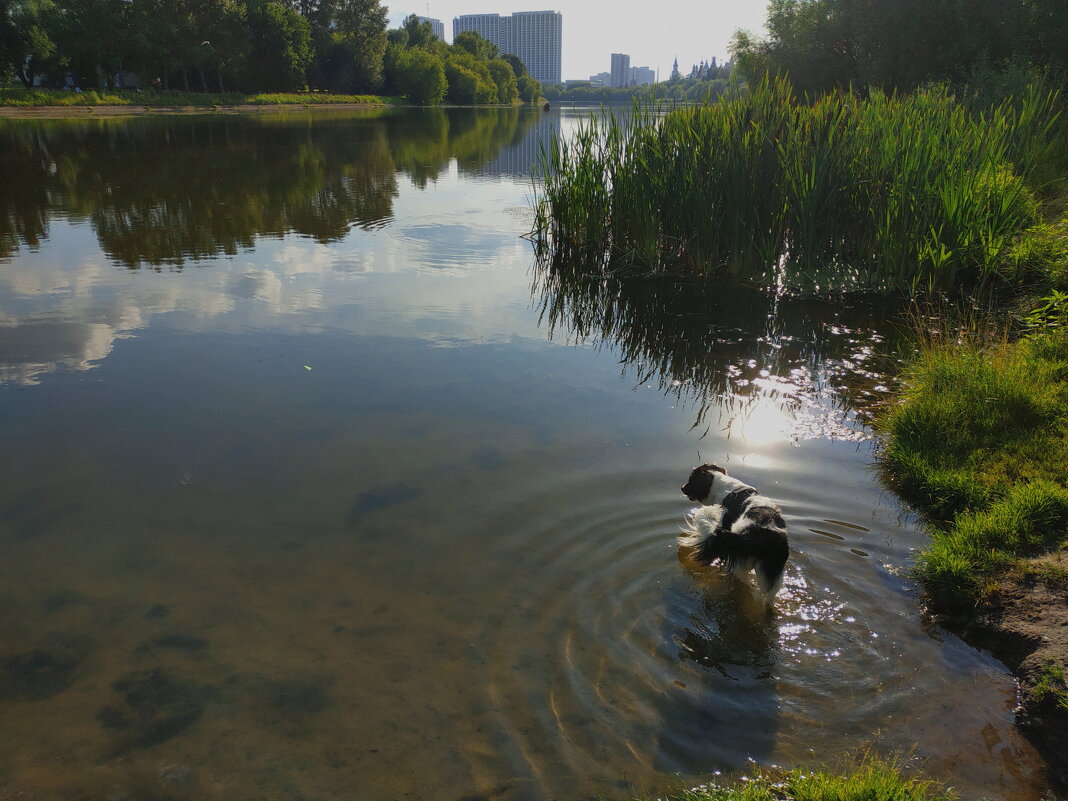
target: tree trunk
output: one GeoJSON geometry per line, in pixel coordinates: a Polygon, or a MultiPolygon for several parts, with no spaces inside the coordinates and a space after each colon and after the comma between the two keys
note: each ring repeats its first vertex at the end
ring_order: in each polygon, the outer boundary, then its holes
{"type": "Polygon", "coordinates": [[[14,69],[19,80],[23,83],[24,87],[28,89],[32,88],[33,80],[33,73],[25,70],[20,66],[18,66],[14,69]]]}
{"type": "Polygon", "coordinates": [[[226,91],[223,82],[223,74],[220,67],[220,69],[217,69],[217,74],[219,90],[220,93],[225,93],[226,91]]]}
{"type": "Polygon", "coordinates": [[[190,91],[188,76],[188,70],[183,64],[182,69],[182,74],[184,89],[187,93],[190,91]]]}
{"type": "Polygon", "coordinates": [[[205,77],[203,66],[198,66],[198,69],[203,93],[208,93],[208,90],[205,77]]]}

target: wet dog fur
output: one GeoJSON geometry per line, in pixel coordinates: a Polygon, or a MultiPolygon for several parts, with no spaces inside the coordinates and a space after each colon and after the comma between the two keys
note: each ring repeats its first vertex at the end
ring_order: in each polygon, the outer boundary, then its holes
{"type": "Polygon", "coordinates": [[[728,475],[726,470],[718,465],[707,463],[694,468],[681,490],[686,497],[703,505],[689,514],[678,543],[693,550],[687,558],[706,567],[719,561],[735,576],[742,577],[751,570],[755,571],[758,583],[769,604],[781,588],[789,550],[785,521],[778,505],[743,482],[728,475]]]}

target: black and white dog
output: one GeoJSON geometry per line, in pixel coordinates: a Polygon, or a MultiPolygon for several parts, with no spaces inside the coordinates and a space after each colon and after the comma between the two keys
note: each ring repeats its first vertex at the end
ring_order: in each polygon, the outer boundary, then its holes
{"type": "Polygon", "coordinates": [[[725,469],[713,464],[705,464],[693,469],[686,483],[681,489],[686,498],[704,505],[688,516],[678,543],[693,550],[689,558],[705,567],[719,560],[733,574],[741,578],[752,568],[769,604],[781,587],[789,550],[786,527],[780,508],[768,498],[758,494],[757,490],[728,475],[725,469]]]}

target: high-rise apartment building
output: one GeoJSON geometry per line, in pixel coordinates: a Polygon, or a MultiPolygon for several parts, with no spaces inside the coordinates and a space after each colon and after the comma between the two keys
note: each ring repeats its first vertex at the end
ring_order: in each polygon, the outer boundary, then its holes
{"type": "Polygon", "coordinates": [[[630,58],[629,54],[612,53],[611,56],[611,87],[626,87],[630,82],[630,58]]]}
{"type": "Polygon", "coordinates": [[[443,22],[437,19],[421,16],[416,16],[419,21],[428,23],[431,25],[433,32],[438,39],[444,42],[445,40],[445,31],[443,22]]]}
{"type": "Polygon", "coordinates": [[[515,55],[524,63],[532,77],[543,83],[561,83],[562,15],[554,11],[513,12],[509,17],[496,14],[464,15],[453,19],[453,37],[464,31],[474,31],[497,46],[502,52],[515,55]]]}

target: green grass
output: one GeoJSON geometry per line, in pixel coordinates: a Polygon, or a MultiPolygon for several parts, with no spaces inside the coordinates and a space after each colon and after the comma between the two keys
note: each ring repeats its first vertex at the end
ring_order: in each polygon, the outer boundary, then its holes
{"type": "Polygon", "coordinates": [[[24,107],[51,106],[143,105],[153,107],[190,106],[268,105],[368,104],[396,104],[397,98],[369,95],[347,95],[315,92],[246,94],[240,93],[209,93],[170,91],[163,92],[126,90],[90,90],[79,92],[45,89],[0,88],[0,106],[24,107]]]}
{"type": "Polygon", "coordinates": [[[1065,667],[1052,660],[1047,660],[1042,667],[1037,680],[1030,692],[1035,702],[1041,704],[1048,700],[1068,711],[1068,685],[1065,678],[1065,667]]]}
{"type": "Polygon", "coordinates": [[[790,771],[760,770],[757,775],[730,787],[707,785],[669,795],[670,801],[949,801],[953,796],[928,781],[905,777],[896,763],[868,758],[853,770],[843,773],[795,769],[790,771]]]}
{"type": "Polygon", "coordinates": [[[660,117],[654,109],[636,109],[634,118],[594,119],[571,141],[553,141],[540,168],[545,181],[537,204],[534,239],[544,260],[577,263],[592,271],[727,273],[768,284],[817,291],[871,288],[929,288],[1012,280],[1043,269],[1042,260],[1060,263],[1056,234],[1042,228],[1036,173],[1052,156],[1057,118],[1057,95],[1033,87],[1025,98],[976,113],[967,108],[941,86],[904,95],[834,93],[809,101],[798,100],[787,81],[766,79],[748,91],[734,93],[711,105],[679,109],[660,117]]]}
{"type": "Polygon", "coordinates": [[[1016,565],[1021,558],[1053,552],[1068,542],[1068,331],[1063,327],[1041,328],[1021,341],[988,343],[971,336],[926,341],[903,377],[904,389],[899,403],[884,413],[878,423],[886,438],[880,461],[895,488],[927,516],[932,526],[931,543],[919,558],[918,574],[936,610],[966,616],[995,586],[1000,575],[1016,565]]]}

